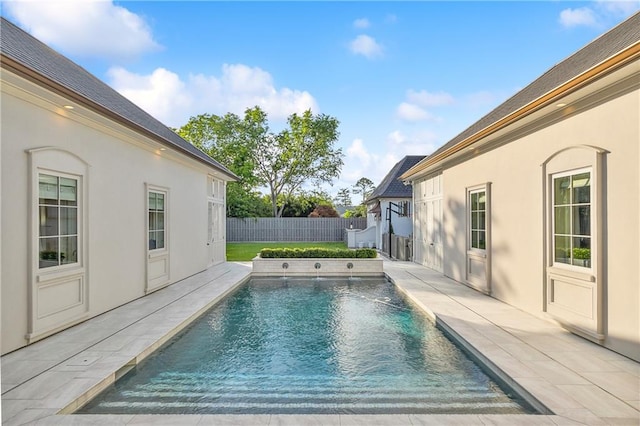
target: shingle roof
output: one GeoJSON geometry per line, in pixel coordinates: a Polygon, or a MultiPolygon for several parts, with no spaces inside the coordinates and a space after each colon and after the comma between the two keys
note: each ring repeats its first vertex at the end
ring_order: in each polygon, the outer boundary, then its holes
{"type": "Polygon", "coordinates": [[[523,89],[517,93],[438,149],[429,156],[435,159],[438,155],[471,137],[479,132],[531,103],[557,88],[586,72],[611,57],[640,41],[640,12],[638,12],[608,32],[602,35],[590,43],[550,69],[523,89]]]}
{"type": "Polygon", "coordinates": [[[161,143],[181,153],[196,159],[216,169],[233,178],[238,179],[235,174],[179,136],[166,126],[80,66],[57,52],[19,28],[4,18],[0,18],[0,51],[3,56],[18,63],[55,84],[63,87],[82,97],[90,103],[99,106],[113,114],[124,124],[135,129],[144,131],[161,143]]]}
{"type": "Polygon", "coordinates": [[[423,159],[426,156],[405,156],[404,158],[394,165],[394,166],[385,177],[368,198],[367,201],[371,201],[380,198],[412,198],[412,186],[404,184],[398,179],[401,175],[423,159]]]}

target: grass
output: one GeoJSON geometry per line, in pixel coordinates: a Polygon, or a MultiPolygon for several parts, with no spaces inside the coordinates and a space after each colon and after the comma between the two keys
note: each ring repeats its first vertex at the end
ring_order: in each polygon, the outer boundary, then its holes
{"type": "Polygon", "coordinates": [[[342,242],[266,242],[261,242],[255,243],[227,243],[226,247],[227,261],[251,261],[261,249],[266,248],[342,248],[342,249],[347,248],[346,243],[342,242]]]}

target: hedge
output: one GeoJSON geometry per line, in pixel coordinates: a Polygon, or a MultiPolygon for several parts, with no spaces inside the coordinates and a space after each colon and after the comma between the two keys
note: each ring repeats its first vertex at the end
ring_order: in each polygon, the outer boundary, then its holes
{"type": "Polygon", "coordinates": [[[377,258],[377,253],[375,249],[366,248],[356,249],[338,249],[316,248],[266,248],[261,250],[259,254],[261,258],[377,258]]]}

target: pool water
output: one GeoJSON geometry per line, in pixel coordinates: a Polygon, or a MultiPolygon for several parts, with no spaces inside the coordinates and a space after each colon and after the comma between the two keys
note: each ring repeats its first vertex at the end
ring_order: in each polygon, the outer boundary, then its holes
{"type": "Polygon", "coordinates": [[[533,413],[532,409],[514,395],[509,395],[458,348],[417,308],[406,302],[391,283],[383,279],[253,279],[214,307],[146,360],[81,409],[80,413],[215,414],[295,413],[299,414],[456,413],[533,413]]]}

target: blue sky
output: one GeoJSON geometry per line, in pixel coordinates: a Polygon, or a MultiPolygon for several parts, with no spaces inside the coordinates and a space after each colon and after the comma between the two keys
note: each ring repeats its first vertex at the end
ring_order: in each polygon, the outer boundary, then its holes
{"type": "Polygon", "coordinates": [[[378,184],[391,167],[405,155],[430,153],[556,64],[639,9],[638,1],[513,1],[309,2],[127,1],[53,0],[45,1],[2,1],[2,15],[92,72],[167,125],[177,127],[186,123],[190,116],[205,113],[222,115],[230,111],[241,115],[246,108],[259,104],[269,115],[273,130],[279,130],[288,114],[309,109],[336,117],[341,122],[338,146],[345,151],[345,163],[341,176],[328,191],[334,194],[340,187],[350,187],[363,175],[378,184]]]}

